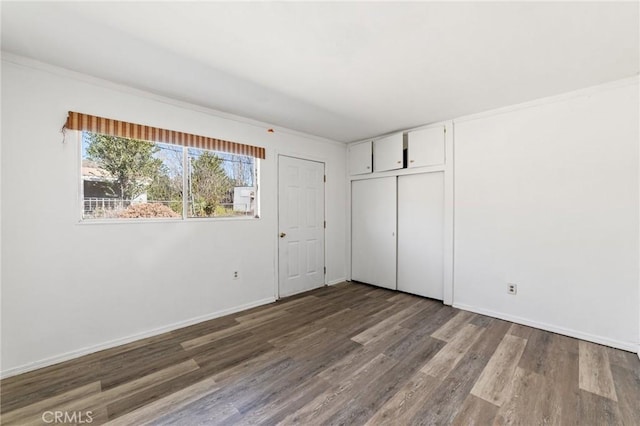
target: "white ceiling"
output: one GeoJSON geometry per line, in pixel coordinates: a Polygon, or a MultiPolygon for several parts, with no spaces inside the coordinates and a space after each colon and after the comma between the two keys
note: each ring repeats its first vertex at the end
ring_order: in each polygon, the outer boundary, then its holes
{"type": "Polygon", "coordinates": [[[410,3],[280,2],[2,2],[2,50],[181,100],[340,141],[351,141],[581,88],[639,73],[639,2],[614,3],[550,2],[414,2],[410,3]]]}

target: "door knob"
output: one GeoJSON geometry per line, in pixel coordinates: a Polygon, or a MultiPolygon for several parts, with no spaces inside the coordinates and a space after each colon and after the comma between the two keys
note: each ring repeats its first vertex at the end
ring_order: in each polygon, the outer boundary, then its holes
{"type": "Polygon", "coordinates": [[[286,233],[282,232],[280,234],[280,238],[284,238],[286,235],[286,233]]]}

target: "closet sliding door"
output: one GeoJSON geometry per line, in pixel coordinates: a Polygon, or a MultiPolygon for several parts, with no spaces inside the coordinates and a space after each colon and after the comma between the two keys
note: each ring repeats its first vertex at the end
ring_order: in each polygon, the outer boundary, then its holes
{"type": "Polygon", "coordinates": [[[352,280],[396,290],[396,272],[397,192],[396,177],[387,177],[352,181],[351,193],[352,199],[351,207],[352,211],[352,280]]]}
{"type": "Polygon", "coordinates": [[[439,172],[398,176],[398,205],[397,284],[398,290],[443,301],[444,264],[444,172],[439,172]]]}

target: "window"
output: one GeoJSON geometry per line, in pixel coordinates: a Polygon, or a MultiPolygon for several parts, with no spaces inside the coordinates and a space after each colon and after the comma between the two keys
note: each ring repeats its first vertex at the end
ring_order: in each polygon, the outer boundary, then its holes
{"type": "Polygon", "coordinates": [[[187,152],[188,172],[188,190],[187,217],[211,217],[249,215],[253,216],[255,211],[256,188],[255,181],[255,159],[252,157],[225,153],[193,148],[189,148],[187,152]]]}
{"type": "Polygon", "coordinates": [[[86,131],[81,131],[82,165],[82,217],[86,220],[119,220],[149,218],[205,218],[228,217],[257,217],[257,173],[258,159],[252,156],[159,142],[108,135],[86,131]]]}
{"type": "Polygon", "coordinates": [[[69,111],[63,130],[78,130],[81,136],[81,170],[82,216],[84,220],[103,219],[172,218],[258,217],[258,173],[259,159],[265,159],[265,148],[230,141],[69,111]]]}

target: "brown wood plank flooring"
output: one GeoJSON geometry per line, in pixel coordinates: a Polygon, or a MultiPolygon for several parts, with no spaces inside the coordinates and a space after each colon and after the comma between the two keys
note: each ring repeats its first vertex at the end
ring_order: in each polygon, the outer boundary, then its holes
{"type": "Polygon", "coordinates": [[[534,425],[640,425],[640,359],[634,354],[448,307],[435,301],[355,283],[319,289],[257,308],[160,335],[3,380],[0,384],[0,424],[8,425],[44,424],[43,412],[84,413],[91,411],[92,424],[135,425],[251,424],[436,425],[494,425],[511,424],[534,425]]]}

